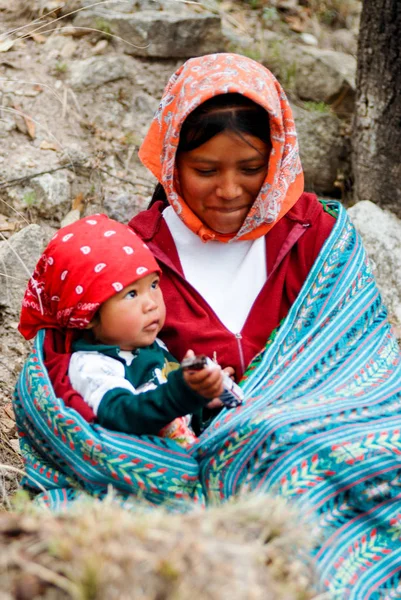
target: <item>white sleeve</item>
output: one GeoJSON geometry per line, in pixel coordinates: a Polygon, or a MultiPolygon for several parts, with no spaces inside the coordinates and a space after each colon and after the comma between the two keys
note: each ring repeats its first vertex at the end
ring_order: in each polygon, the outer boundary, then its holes
{"type": "Polygon", "coordinates": [[[125,379],[125,372],[123,364],[117,360],[97,352],[89,352],[79,351],[72,354],[70,361],[68,373],[72,387],[82,396],[84,401],[91,407],[96,415],[101,401],[107,392],[116,388],[123,388],[128,390],[135,395],[139,392],[125,379]]]}

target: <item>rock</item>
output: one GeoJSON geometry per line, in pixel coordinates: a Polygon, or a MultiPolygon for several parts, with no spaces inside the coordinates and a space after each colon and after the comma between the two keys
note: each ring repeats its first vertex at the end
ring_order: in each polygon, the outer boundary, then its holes
{"type": "Polygon", "coordinates": [[[292,106],[297,131],[299,139],[300,154],[305,176],[305,190],[326,194],[333,193],[336,189],[334,184],[337,178],[338,171],[344,151],[344,142],[340,132],[340,120],[334,113],[330,112],[325,113],[306,110],[297,106],[292,106]]]}
{"type": "Polygon", "coordinates": [[[15,119],[13,115],[9,113],[4,113],[0,122],[0,138],[8,138],[9,134],[12,130],[16,129],[16,123],[15,119]]]}
{"type": "Polygon", "coordinates": [[[145,197],[137,193],[124,193],[114,194],[110,191],[105,197],[103,203],[104,210],[109,217],[122,223],[126,223],[136,214],[142,210],[145,210],[150,200],[149,196],[145,197]]]}
{"type": "Polygon", "coordinates": [[[65,171],[61,171],[54,173],[47,173],[33,178],[28,182],[13,186],[0,192],[0,204],[2,214],[11,217],[19,213],[25,214],[28,210],[30,215],[35,214],[50,220],[58,221],[71,209],[71,188],[69,180],[70,175],[65,171]]]}
{"type": "Polygon", "coordinates": [[[45,244],[44,240],[45,234],[43,228],[35,224],[31,224],[9,238],[9,240],[0,242],[0,267],[1,271],[0,280],[0,305],[9,307],[19,312],[20,307],[28,280],[31,275],[42,252],[45,244]]]}
{"type": "Polygon", "coordinates": [[[389,313],[390,321],[397,325],[401,325],[401,220],[391,213],[382,209],[370,201],[361,201],[347,210],[361,236],[368,254],[372,262],[373,269],[380,290],[389,313]]]}
{"type": "Polygon", "coordinates": [[[71,224],[77,221],[81,218],[81,213],[79,209],[72,209],[72,210],[68,212],[66,216],[61,220],[60,226],[61,228],[71,224]]]}
{"type": "Polygon", "coordinates": [[[110,56],[97,56],[73,62],[70,65],[69,83],[73,88],[78,90],[88,88],[96,88],[109,82],[128,77],[131,73],[124,57],[116,56],[110,56]]]}
{"type": "Polygon", "coordinates": [[[64,165],[69,166],[74,164],[77,165],[79,164],[82,165],[89,159],[88,155],[82,148],[79,144],[71,144],[63,146],[63,153],[59,159],[60,165],[64,165]]]}
{"type": "Polygon", "coordinates": [[[318,41],[316,37],[312,34],[304,32],[300,34],[300,38],[304,44],[311,46],[318,46],[318,41]]]}
{"type": "Polygon", "coordinates": [[[355,99],[356,60],[353,56],[340,52],[303,45],[296,45],[279,35],[265,31],[264,36],[265,44],[262,61],[278,77],[284,88],[294,92],[300,99],[328,103],[338,115],[352,115],[355,99]]]}
{"type": "Polygon", "coordinates": [[[356,56],[357,52],[357,44],[358,36],[356,32],[351,31],[348,29],[339,29],[332,32],[328,37],[330,41],[331,46],[334,50],[342,52],[356,56]]]}
{"type": "MultiPolygon", "coordinates": [[[[148,9],[161,10],[171,4],[170,0],[113,0],[101,7],[109,12],[132,13],[148,9]]],[[[87,13],[87,9],[94,8],[94,0],[80,0],[82,6],[87,13]]]]}
{"type": "Polygon", "coordinates": [[[94,55],[100,55],[105,53],[109,48],[109,44],[108,40],[104,39],[102,39],[97,42],[92,51],[93,56],[94,55]]]}
{"type": "Polygon", "coordinates": [[[44,51],[46,62],[50,63],[52,61],[56,60],[57,57],[61,57],[65,59],[71,59],[78,48],[78,42],[71,39],[66,38],[62,36],[53,36],[46,38],[44,45],[44,51]]]}
{"type": "Polygon", "coordinates": [[[67,171],[60,171],[52,174],[48,173],[32,179],[30,184],[35,195],[32,205],[33,209],[38,211],[39,214],[45,217],[58,220],[64,216],[70,208],[71,200],[71,190],[67,171]]]}
{"type": "Polygon", "coordinates": [[[224,44],[221,29],[221,20],[219,16],[206,12],[198,13],[178,3],[174,10],[140,10],[136,9],[131,12],[125,12],[98,7],[79,12],[74,21],[75,26],[102,29],[106,34],[111,33],[123,39],[125,43],[123,48],[126,53],[138,56],[159,57],[163,58],[174,57],[191,57],[220,51],[224,49],[224,44]]]}
{"type": "Polygon", "coordinates": [[[139,93],[134,95],[133,100],[133,109],[136,115],[139,111],[139,113],[149,119],[154,115],[159,105],[159,101],[151,96],[147,94],[143,93],[139,93]]]}

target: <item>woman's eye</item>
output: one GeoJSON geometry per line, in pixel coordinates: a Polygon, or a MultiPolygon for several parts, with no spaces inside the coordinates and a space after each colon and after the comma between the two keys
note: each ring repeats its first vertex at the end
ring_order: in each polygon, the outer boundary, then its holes
{"type": "Polygon", "coordinates": [[[250,174],[250,175],[258,173],[262,171],[265,167],[264,163],[263,165],[256,166],[254,167],[247,167],[243,169],[243,172],[246,174],[250,174]]]}
{"type": "Polygon", "coordinates": [[[202,176],[210,176],[214,174],[215,173],[215,169],[201,169],[197,168],[196,170],[195,168],[196,173],[202,176]]]}

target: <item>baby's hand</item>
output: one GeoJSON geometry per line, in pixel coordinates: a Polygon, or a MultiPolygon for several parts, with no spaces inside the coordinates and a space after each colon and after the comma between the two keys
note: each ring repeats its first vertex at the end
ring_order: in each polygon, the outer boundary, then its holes
{"type": "MultiPolygon", "coordinates": [[[[200,370],[194,370],[188,369],[183,371],[183,375],[186,382],[192,389],[201,395],[211,400],[216,399],[223,393],[223,379],[221,367],[217,363],[214,367],[206,367],[200,370]]],[[[193,350],[190,350],[186,353],[185,358],[194,356],[193,350]]],[[[218,404],[215,406],[221,406],[221,402],[218,399],[218,404]]]]}

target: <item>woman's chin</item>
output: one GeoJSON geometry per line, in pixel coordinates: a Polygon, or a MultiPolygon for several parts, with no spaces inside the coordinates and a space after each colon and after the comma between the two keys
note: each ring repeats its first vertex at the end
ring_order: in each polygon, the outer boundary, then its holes
{"type": "Polygon", "coordinates": [[[221,209],[223,210],[212,209],[206,210],[203,215],[203,219],[205,224],[218,234],[227,235],[235,235],[240,230],[249,211],[250,206],[241,206],[237,210],[233,210],[221,209]]]}
{"type": "Polygon", "coordinates": [[[242,225],[245,217],[233,218],[234,214],[231,219],[229,215],[224,215],[224,218],[220,219],[209,219],[204,223],[214,231],[219,234],[226,235],[234,235],[238,232],[242,225]]]}

